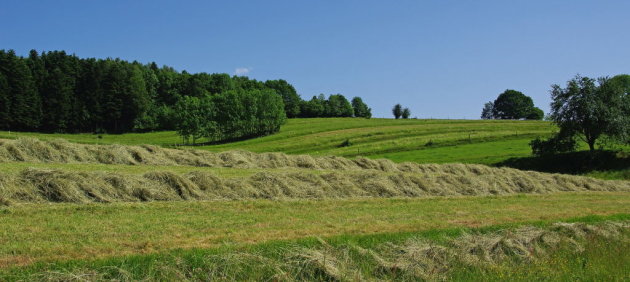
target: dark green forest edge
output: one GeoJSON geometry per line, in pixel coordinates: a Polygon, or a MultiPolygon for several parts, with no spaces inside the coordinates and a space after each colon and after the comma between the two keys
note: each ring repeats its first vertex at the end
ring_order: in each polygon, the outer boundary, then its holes
{"type": "Polygon", "coordinates": [[[357,96],[351,103],[341,94],[315,96],[309,101],[302,100],[293,86],[284,80],[259,81],[242,76],[231,76],[227,74],[189,73],[185,71],[179,72],[168,66],[160,67],[155,63],[144,64],[117,59],[79,58],[61,51],[44,52],[40,55],[33,49],[27,57],[17,56],[13,50],[0,50],[0,130],[49,132],[54,133],[77,133],[81,132],[110,133],[140,132],[158,130],[177,130],[186,142],[190,137],[193,141],[203,137],[210,141],[232,140],[276,133],[288,117],[371,117],[371,109],[357,96]]]}

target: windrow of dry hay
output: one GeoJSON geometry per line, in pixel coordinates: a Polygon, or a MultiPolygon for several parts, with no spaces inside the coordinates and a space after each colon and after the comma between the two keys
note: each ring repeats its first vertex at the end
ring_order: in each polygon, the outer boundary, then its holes
{"type": "Polygon", "coordinates": [[[338,157],[313,157],[305,155],[292,156],[280,153],[254,153],[239,151],[216,153],[198,150],[181,150],[150,146],[92,145],[76,144],[61,140],[46,142],[30,138],[13,140],[0,140],[0,162],[100,163],[105,164],[149,165],[181,165],[201,167],[263,168],[306,168],[298,172],[261,172],[247,177],[228,179],[202,170],[185,174],[162,171],[149,172],[143,175],[125,175],[103,172],[82,172],[28,168],[18,174],[0,173],[0,204],[6,205],[13,202],[72,202],[76,203],[134,201],[202,200],[229,199],[293,199],[372,197],[410,197],[476,195],[500,195],[518,193],[545,193],[563,191],[630,191],[630,181],[605,181],[582,177],[548,174],[504,168],[493,168],[481,165],[448,164],[444,165],[408,163],[397,164],[387,160],[374,160],[359,158],[354,160],[338,157]],[[312,169],[329,170],[334,172],[312,173],[312,169]]]}
{"type": "MultiPolygon", "coordinates": [[[[627,243],[630,233],[630,221],[609,221],[595,224],[575,223],[558,223],[546,228],[527,226],[512,230],[506,230],[482,234],[468,234],[439,243],[421,238],[414,238],[398,243],[383,243],[371,248],[363,248],[353,244],[346,244],[334,246],[322,240],[316,247],[292,247],[279,249],[277,254],[272,255],[253,252],[232,252],[196,258],[195,266],[190,265],[188,261],[177,257],[173,258],[173,262],[157,262],[155,268],[147,273],[155,272],[168,280],[187,281],[225,281],[248,280],[283,281],[370,281],[374,280],[387,281],[448,280],[450,271],[467,267],[491,269],[506,265],[514,265],[538,261],[562,247],[578,254],[594,239],[627,243]]],[[[61,281],[76,280],[131,281],[139,277],[132,278],[126,270],[114,268],[104,270],[92,269],[79,269],[61,272],[49,272],[32,275],[32,280],[61,281]]]]}
{"type": "Polygon", "coordinates": [[[361,157],[353,160],[341,157],[332,156],[324,157],[314,157],[307,155],[289,155],[282,153],[255,153],[244,151],[229,151],[217,153],[203,150],[183,149],[172,149],[149,145],[137,146],[109,145],[92,145],[72,143],[61,139],[50,141],[43,141],[32,138],[21,138],[14,140],[0,139],[0,162],[69,163],[90,163],[136,165],[153,165],[170,166],[174,165],[204,167],[221,167],[261,169],[274,168],[295,168],[337,170],[361,170],[366,169],[390,172],[421,172],[433,169],[440,173],[441,168],[411,163],[405,163],[397,164],[389,160],[384,159],[374,160],[361,157]]]}
{"type": "Polygon", "coordinates": [[[304,248],[293,251],[293,263],[302,268],[302,272],[322,274],[325,278],[338,281],[353,280],[361,277],[360,265],[353,258],[352,253],[357,252],[361,255],[370,257],[377,265],[375,269],[383,274],[394,273],[399,275],[427,280],[439,279],[455,265],[459,266],[466,265],[478,267],[497,265],[509,261],[513,262],[530,261],[544,256],[549,248],[556,248],[563,243],[571,245],[573,250],[579,252],[583,250],[584,238],[598,237],[610,240],[627,240],[630,229],[630,222],[608,222],[594,225],[579,223],[556,223],[549,229],[528,226],[489,234],[469,234],[443,244],[439,244],[421,239],[411,239],[401,244],[385,244],[372,249],[366,249],[354,246],[333,247],[322,241],[322,248],[304,248]]]}
{"type": "Polygon", "coordinates": [[[302,172],[259,172],[247,177],[235,178],[222,178],[211,172],[198,171],[182,174],[165,171],[148,172],[142,175],[104,172],[82,172],[59,170],[27,168],[17,174],[0,173],[0,204],[39,202],[71,202],[75,203],[139,201],[210,200],[233,199],[313,199],[369,197],[401,197],[503,195],[518,193],[547,193],[565,191],[630,191],[630,182],[620,181],[607,181],[575,176],[530,172],[504,168],[492,168],[480,165],[453,164],[449,165],[430,165],[416,166],[417,173],[360,170],[316,173],[302,172]]]}
{"type": "Polygon", "coordinates": [[[410,163],[408,164],[398,165],[388,160],[373,160],[362,158],[351,160],[340,157],[314,157],[307,155],[287,155],[283,153],[253,153],[245,151],[231,151],[216,153],[202,150],[184,149],[172,149],[149,145],[137,146],[109,145],[91,145],[71,143],[61,139],[50,141],[43,141],[32,138],[22,138],[14,140],[0,140],[0,162],[33,162],[56,163],[91,163],[137,165],[177,165],[203,167],[263,168],[283,168],[292,167],[296,168],[319,169],[351,170],[362,169],[373,169],[385,171],[414,171],[415,165],[410,163]]]}

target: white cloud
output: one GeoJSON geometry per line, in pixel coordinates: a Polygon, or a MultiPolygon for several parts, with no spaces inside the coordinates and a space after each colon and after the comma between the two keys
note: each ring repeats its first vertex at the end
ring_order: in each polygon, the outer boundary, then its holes
{"type": "Polygon", "coordinates": [[[240,68],[236,68],[234,72],[236,74],[234,75],[239,75],[239,76],[248,74],[249,72],[253,70],[253,68],[251,67],[238,67],[240,68]]]}

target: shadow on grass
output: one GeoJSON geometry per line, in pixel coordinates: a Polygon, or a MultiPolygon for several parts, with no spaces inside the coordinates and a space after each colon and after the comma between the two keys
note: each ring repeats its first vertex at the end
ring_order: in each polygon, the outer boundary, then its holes
{"type": "Polygon", "coordinates": [[[586,174],[594,172],[602,172],[619,173],[625,176],[624,179],[630,179],[630,153],[622,151],[599,150],[594,152],[584,151],[557,154],[548,156],[536,157],[536,156],[516,158],[512,158],[493,164],[493,166],[502,167],[509,167],[524,170],[530,170],[544,172],[570,174],[586,174]]]}
{"type": "Polygon", "coordinates": [[[165,146],[167,147],[197,147],[201,146],[220,145],[225,144],[242,141],[273,135],[274,133],[270,134],[258,135],[249,135],[240,137],[230,138],[219,140],[202,142],[190,143],[178,143],[165,146]]]}

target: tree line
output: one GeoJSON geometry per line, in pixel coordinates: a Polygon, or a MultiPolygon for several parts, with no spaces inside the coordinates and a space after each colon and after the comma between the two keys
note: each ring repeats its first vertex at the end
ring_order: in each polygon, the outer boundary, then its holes
{"type": "Polygon", "coordinates": [[[33,49],[27,57],[17,56],[13,50],[0,50],[0,130],[55,132],[97,132],[120,133],[133,131],[176,130],[181,133],[192,132],[189,137],[201,136],[216,140],[262,135],[275,132],[287,117],[371,117],[371,109],[357,96],[350,103],[342,94],[334,94],[326,98],[323,94],[304,102],[291,84],[284,80],[259,81],[242,76],[231,76],[227,74],[190,73],[165,66],[160,67],[155,63],[144,64],[117,59],[78,58],[63,51],[37,52],[33,49]],[[205,132],[192,128],[193,124],[205,132]]]}

